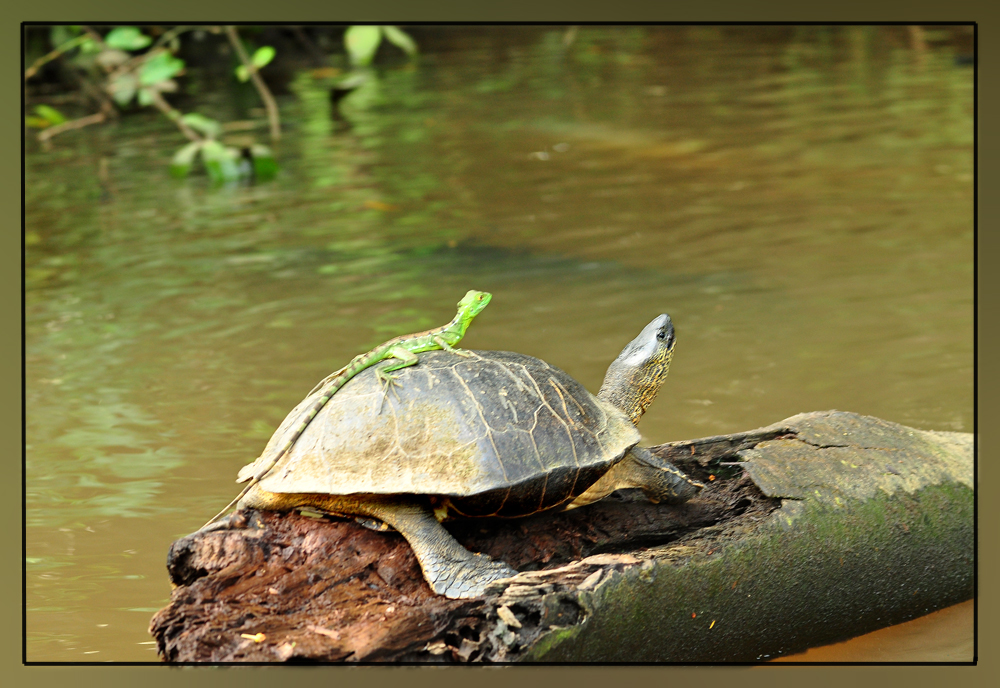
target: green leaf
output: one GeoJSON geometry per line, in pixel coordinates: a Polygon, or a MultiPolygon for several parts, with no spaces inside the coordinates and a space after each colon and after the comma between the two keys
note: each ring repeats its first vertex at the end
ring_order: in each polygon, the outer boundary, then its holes
{"type": "Polygon", "coordinates": [[[51,126],[51,122],[44,118],[29,116],[25,116],[25,123],[29,128],[40,129],[44,129],[51,126]]]}
{"type": "Polygon", "coordinates": [[[241,64],[236,67],[235,72],[236,76],[240,82],[245,82],[249,80],[250,76],[249,71],[245,65],[241,64]]]}
{"type": "Polygon", "coordinates": [[[148,88],[142,88],[138,90],[138,95],[137,100],[140,105],[145,107],[154,103],[154,91],[148,88]]]}
{"type": "Polygon", "coordinates": [[[152,42],[152,38],[143,34],[137,27],[131,26],[121,26],[113,29],[104,39],[105,43],[111,48],[123,50],[138,50],[149,46],[152,42]]]}
{"type": "Polygon", "coordinates": [[[138,79],[134,73],[128,72],[120,75],[108,83],[107,89],[116,103],[120,106],[124,107],[130,102],[135,95],[138,87],[138,79]]]}
{"type": "Polygon", "coordinates": [[[217,184],[238,180],[240,176],[238,161],[239,154],[236,150],[225,146],[217,141],[205,141],[202,146],[202,159],[211,180],[217,184]]]}
{"type": "Polygon", "coordinates": [[[47,105],[37,105],[34,112],[46,120],[52,125],[57,125],[65,122],[66,118],[57,110],[47,105]]]}
{"type": "Polygon", "coordinates": [[[382,31],[379,26],[361,25],[355,25],[348,28],[344,36],[344,43],[349,55],[350,62],[357,66],[365,66],[371,63],[382,39],[382,31]]]}
{"type": "Polygon", "coordinates": [[[252,58],[252,62],[258,70],[262,68],[272,61],[275,56],[276,52],[274,48],[270,46],[262,46],[256,50],[252,58]]]}
{"type": "Polygon", "coordinates": [[[276,175],[278,167],[271,149],[266,146],[259,144],[253,144],[250,150],[253,163],[254,173],[257,181],[266,181],[271,179],[276,175]]]}
{"type": "Polygon", "coordinates": [[[216,141],[206,141],[202,146],[204,159],[209,160],[220,160],[234,157],[234,152],[221,143],[216,141]]]}
{"type": "Polygon", "coordinates": [[[392,43],[411,56],[417,54],[417,48],[416,44],[408,34],[395,26],[390,25],[386,25],[382,27],[385,37],[392,43]]]}
{"type": "Polygon", "coordinates": [[[168,52],[160,52],[144,63],[140,72],[140,83],[144,86],[148,86],[171,78],[178,74],[183,69],[185,65],[184,61],[174,56],[168,52]]]}
{"type": "Polygon", "coordinates": [[[211,118],[202,115],[198,113],[189,113],[181,116],[181,121],[193,129],[212,139],[216,139],[221,134],[222,126],[219,122],[211,118]]]}
{"type": "Polygon", "coordinates": [[[186,145],[177,151],[173,157],[170,167],[170,171],[171,175],[177,178],[183,178],[188,175],[192,166],[195,157],[203,144],[202,142],[193,142],[186,145]]]}

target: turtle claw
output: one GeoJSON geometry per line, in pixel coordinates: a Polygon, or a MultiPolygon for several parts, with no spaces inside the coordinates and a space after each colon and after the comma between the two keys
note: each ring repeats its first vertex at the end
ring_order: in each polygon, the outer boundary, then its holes
{"type": "Polygon", "coordinates": [[[519,573],[504,562],[494,560],[483,554],[473,554],[471,559],[461,563],[451,563],[437,567],[433,570],[425,571],[425,576],[433,591],[450,599],[467,599],[481,597],[498,581],[514,577],[519,573]]]}

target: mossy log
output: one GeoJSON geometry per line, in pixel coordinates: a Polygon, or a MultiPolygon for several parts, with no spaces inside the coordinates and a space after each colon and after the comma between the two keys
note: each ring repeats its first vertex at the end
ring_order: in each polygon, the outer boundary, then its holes
{"type": "Polygon", "coordinates": [[[640,493],[625,490],[587,508],[514,520],[467,520],[447,525],[465,547],[508,562],[523,573],[476,600],[449,600],[431,593],[408,546],[396,533],[371,531],[350,520],[250,512],[241,514],[245,529],[194,534],[173,543],[167,565],[174,588],[170,604],[153,617],[150,628],[163,660],[174,662],[286,661],[441,662],[740,662],[761,660],[869,632],[971,598],[974,584],[974,494],[973,435],[922,431],[853,413],[805,413],[754,431],[662,445],[650,449],[708,484],[700,496],[681,506],[649,504],[640,493]]]}

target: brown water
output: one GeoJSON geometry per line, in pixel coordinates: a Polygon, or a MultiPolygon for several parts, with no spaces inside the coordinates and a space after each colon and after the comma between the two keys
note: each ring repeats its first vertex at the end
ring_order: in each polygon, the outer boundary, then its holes
{"type": "MultiPolygon", "coordinates": [[[[903,27],[851,28],[581,27],[568,47],[562,28],[415,30],[424,52],[417,65],[391,67],[343,102],[345,124],[333,121],[323,80],[301,70],[281,104],[287,134],[277,151],[282,170],[276,181],[254,187],[210,188],[203,179],[170,180],[166,163],[182,141],[172,126],[143,114],[59,137],[51,153],[30,146],[26,161],[27,475],[27,656],[30,661],[140,661],[156,659],[146,628],[150,615],[170,597],[164,562],[169,542],[197,528],[235,494],[236,470],[257,456],[275,427],[318,379],[383,339],[447,322],[467,288],[490,290],[495,298],[463,341],[470,348],[509,349],[545,358],[596,390],[610,359],[656,314],[669,311],[677,326],[678,344],[670,378],[641,428],[649,443],[746,430],[804,411],[840,408],[927,429],[973,431],[973,70],[954,61],[971,40],[961,29],[927,33],[923,49],[903,27]]],[[[914,643],[909,633],[880,660],[952,659],[954,646],[971,651],[970,610],[914,643]]],[[[822,661],[871,658],[863,649],[847,647],[822,661]]],[[[222,99],[204,112],[228,120],[240,116],[222,99]]]]}
{"type": "Polygon", "coordinates": [[[812,648],[807,651],[772,660],[778,662],[968,662],[974,656],[974,642],[971,628],[975,601],[969,600],[891,627],[881,629],[843,642],[812,648]]]}

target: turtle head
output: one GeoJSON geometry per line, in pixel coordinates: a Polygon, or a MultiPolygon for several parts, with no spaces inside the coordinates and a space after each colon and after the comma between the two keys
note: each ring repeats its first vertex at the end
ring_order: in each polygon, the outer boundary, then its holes
{"type": "Polygon", "coordinates": [[[631,341],[609,367],[598,396],[601,400],[609,402],[627,414],[633,424],[637,423],[647,408],[655,398],[668,372],[675,342],[674,327],[668,314],[661,314],[647,325],[636,338],[631,341]]]}

